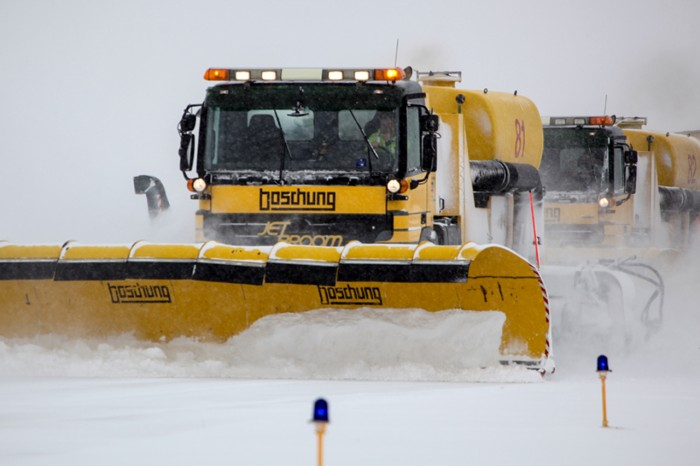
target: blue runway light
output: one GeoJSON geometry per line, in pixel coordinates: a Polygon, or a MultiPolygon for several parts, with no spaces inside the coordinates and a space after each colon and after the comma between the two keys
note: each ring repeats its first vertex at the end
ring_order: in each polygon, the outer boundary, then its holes
{"type": "Polygon", "coordinates": [[[320,422],[329,423],[329,413],[327,401],[321,398],[316,400],[314,404],[313,415],[313,422],[320,422]]]}
{"type": "Polygon", "coordinates": [[[599,355],[597,361],[597,372],[599,377],[601,381],[602,397],[602,404],[603,416],[602,427],[608,427],[607,413],[606,390],[605,384],[608,372],[612,372],[609,366],[607,357],[604,355],[599,355]]]}

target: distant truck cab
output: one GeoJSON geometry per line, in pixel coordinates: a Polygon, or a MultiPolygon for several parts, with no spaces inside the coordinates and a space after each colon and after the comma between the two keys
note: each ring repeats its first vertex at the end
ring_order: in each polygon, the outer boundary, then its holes
{"type": "Polygon", "coordinates": [[[578,117],[552,117],[544,122],[544,148],[541,169],[542,182],[545,188],[545,221],[547,225],[548,240],[555,244],[586,244],[593,246],[605,243],[611,244],[618,232],[613,226],[627,222],[618,218],[622,206],[636,190],[637,154],[629,145],[622,129],[616,126],[614,116],[582,116],[578,117]]]}

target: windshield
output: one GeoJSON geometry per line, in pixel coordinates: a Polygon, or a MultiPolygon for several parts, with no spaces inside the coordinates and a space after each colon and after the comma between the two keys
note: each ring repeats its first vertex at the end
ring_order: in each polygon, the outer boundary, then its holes
{"type": "Polygon", "coordinates": [[[604,168],[607,164],[607,157],[608,139],[605,133],[596,129],[576,128],[545,128],[544,148],[541,169],[542,181],[547,191],[562,192],[605,192],[607,187],[604,168]]]}
{"type": "Polygon", "coordinates": [[[217,97],[217,106],[207,108],[204,168],[208,171],[268,171],[273,172],[290,171],[377,173],[394,173],[397,169],[398,110],[387,103],[381,92],[351,99],[343,86],[337,96],[327,88],[320,91],[312,86],[289,85],[276,90],[270,86],[260,87],[241,87],[229,92],[226,99],[217,97]]]}
{"type": "Polygon", "coordinates": [[[227,110],[216,108],[208,110],[205,167],[208,171],[234,170],[278,171],[282,169],[292,171],[317,170],[369,172],[370,164],[373,171],[394,171],[397,166],[396,149],[397,119],[396,112],[386,112],[374,110],[343,110],[339,111],[307,110],[300,116],[292,116],[289,109],[259,109],[247,111],[227,110]]]}

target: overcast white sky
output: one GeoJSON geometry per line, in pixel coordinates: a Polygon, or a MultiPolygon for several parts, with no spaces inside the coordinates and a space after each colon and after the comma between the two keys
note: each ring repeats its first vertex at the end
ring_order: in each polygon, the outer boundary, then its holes
{"type": "Polygon", "coordinates": [[[393,66],[397,38],[400,44],[397,64],[423,70],[462,70],[464,87],[518,92],[533,99],[543,115],[602,113],[607,99],[607,113],[630,116],[647,116],[653,129],[676,131],[700,129],[700,27],[700,3],[694,0],[644,1],[488,1],[438,0],[422,4],[392,0],[337,2],[315,0],[250,2],[212,0],[176,1],[1,0],[0,5],[0,99],[4,111],[0,113],[4,182],[0,184],[1,237],[15,241],[104,237],[135,239],[147,223],[145,201],[133,195],[131,176],[143,173],[158,175],[167,186],[172,205],[189,216],[195,207],[184,189],[178,169],[176,124],[185,105],[201,101],[206,85],[201,76],[208,66],[393,66]]]}

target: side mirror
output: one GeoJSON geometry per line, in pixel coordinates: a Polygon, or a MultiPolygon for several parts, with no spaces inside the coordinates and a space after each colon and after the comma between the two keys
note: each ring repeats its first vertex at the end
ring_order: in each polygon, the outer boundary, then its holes
{"type": "Polygon", "coordinates": [[[179,130],[181,133],[190,132],[195,129],[196,123],[196,115],[192,113],[184,113],[179,124],[179,130]]]}
{"type": "Polygon", "coordinates": [[[630,195],[636,193],[636,179],[637,169],[636,165],[629,165],[626,169],[625,189],[625,193],[630,195]]]}
{"type": "Polygon", "coordinates": [[[190,112],[192,106],[188,106],[185,110],[178,125],[178,131],[181,138],[179,151],[178,151],[180,159],[180,170],[184,172],[192,169],[194,157],[194,136],[192,133],[196,125],[197,118],[196,114],[190,112]]]}
{"type": "Polygon", "coordinates": [[[428,109],[424,107],[421,113],[420,120],[421,131],[424,133],[422,140],[422,150],[421,169],[426,172],[435,172],[437,169],[437,132],[439,128],[439,117],[433,113],[429,113],[428,109]]]}
{"type": "Polygon", "coordinates": [[[421,167],[424,172],[435,172],[437,169],[437,134],[431,133],[424,136],[422,142],[422,154],[421,167]]]}
{"type": "Polygon", "coordinates": [[[625,175],[625,193],[629,195],[636,193],[636,179],[637,169],[636,165],[638,161],[638,152],[634,150],[630,149],[624,152],[624,160],[626,172],[625,175]]]}
{"type": "Polygon", "coordinates": [[[421,130],[424,132],[428,132],[430,133],[437,132],[439,128],[439,117],[434,114],[422,114],[421,117],[421,130]]]}
{"type": "Polygon", "coordinates": [[[181,133],[181,139],[179,151],[178,151],[180,159],[180,170],[184,172],[185,171],[190,171],[192,168],[194,156],[194,143],[193,145],[194,135],[191,133],[181,133]]]}

